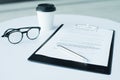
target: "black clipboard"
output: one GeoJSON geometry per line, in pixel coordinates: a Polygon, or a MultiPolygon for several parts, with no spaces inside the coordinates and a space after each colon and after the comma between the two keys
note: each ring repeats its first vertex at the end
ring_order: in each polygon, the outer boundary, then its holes
{"type": "Polygon", "coordinates": [[[85,63],[74,61],[69,60],[65,60],[57,58],[52,57],[39,54],[36,54],[36,52],[38,52],[51,38],[62,28],[63,24],[61,26],[60,24],[60,28],[59,26],[52,35],[41,45],[40,46],[28,59],[28,60],[37,62],[41,63],[54,65],[58,66],[62,66],[63,67],[75,69],[79,70],[83,70],[93,72],[105,74],[109,75],[110,73],[111,75],[112,62],[113,54],[114,40],[115,31],[113,29],[112,42],[111,40],[110,50],[108,64],[107,66],[94,65],[94,64],[85,63]]]}

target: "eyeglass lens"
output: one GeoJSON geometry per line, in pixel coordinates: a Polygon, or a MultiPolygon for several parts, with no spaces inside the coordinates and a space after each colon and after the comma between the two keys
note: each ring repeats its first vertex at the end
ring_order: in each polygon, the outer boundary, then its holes
{"type": "Polygon", "coordinates": [[[14,44],[18,43],[22,40],[23,36],[21,32],[19,31],[15,31],[11,33],[8,38],[9,41],[14,44]]]}
{"type": "Polygon", "coordinates": [[[27,37],[32,40],[36,39],[39,35],[39,29],[35,28],[33,29],[29,29],[29,31],[27,33],[27,37]]]}

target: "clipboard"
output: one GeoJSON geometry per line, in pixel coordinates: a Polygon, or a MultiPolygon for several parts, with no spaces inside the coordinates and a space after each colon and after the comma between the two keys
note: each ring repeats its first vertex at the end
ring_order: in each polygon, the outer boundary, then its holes
{"type": "MultiPolygon", "coordinates": [[[[59,35],[59,32],[61,35],[60,31],[62,31],[62,28],[65,33],[67,29],[68,30],[68,28],[62,24],[61,26],[60,24],[60,28],[59,26],[52,35],[41,45],[40,46],[28,59],[28,60],[37,62],[42,63],[53,65],[60,66],[64,67],[69,68],[80,70],[88,71],[93,72],[105,74],[109,74],[107,75],[111,74],[112,62],[113,53],[114,41],[114,37],[115,31],[113,30],[109,30],[113,33],[109,34],[111,35],[110,39],[111,39],[109,43],[109,51],[108,60],[106,62],[108,63],[104,63],[100,65],[98,64],[92,64],[89,62],[82,61],[76,60],[66,59],[59,57],[50,56],[45,54],[42,54],[41,48],[42,50],[42,47],[44,52],[50,54],[46,51],[44,51],[44,47],[46,48],[45,46],[50,43],[50,40],[51,42],[55,38],[56,40],[55,36],[59,35]],[[65,27],[66,29],[64,29],[65,27]]],[[[79,27],[79,28],[84,30],[85,31],[89,31],[91,34],[91,31],[97,31],[98,29],[98,27],[94,27],[94,25],[91,29],[91,26],[83,27],[82,27],[79,25],[76,26],[75,24],[75,27],[79,27]]],[[[62,44],[64,44],[60,42],[56,42],[59,44],[57,45],[62,44]]],[[[63,45],[62,48],[66,48],[66,46],[64,47],[63,45]]],[[[60,52],[56,52],[56,56],[57,54],[58,53],[60,52]]],[[[50,48],[46,47],[49,48],[46,50],[50,51],[48,49],[50,48]]],[[[53,53],[51,50],[51,54],[53,53]]],[[[58,46],[61,47],[61,46],[62,45],[58,46]]],[[[84,59],[84,57],[83,55],[84,60],[86,57],[84,59]]],[[[78,57],[80,57],[79,55],[78,57]]],[[[79,31],[78,32],[79,34],[79,31]]]]}

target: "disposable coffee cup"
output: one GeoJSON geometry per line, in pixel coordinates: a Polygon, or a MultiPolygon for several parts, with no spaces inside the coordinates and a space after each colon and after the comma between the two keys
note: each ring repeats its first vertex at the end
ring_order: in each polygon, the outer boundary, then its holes
{"type": "Polygon", "coordinates": [[[39,4],[36,9],[37,13],[38,21],[40,28],[41,26],[41,31],[45,31],[49,30],[54,29],[53,23],[54,19],[54,14],[56,10],[55,6],[53,5],[55,4],[44,3],[43,4],[39,4]]]}

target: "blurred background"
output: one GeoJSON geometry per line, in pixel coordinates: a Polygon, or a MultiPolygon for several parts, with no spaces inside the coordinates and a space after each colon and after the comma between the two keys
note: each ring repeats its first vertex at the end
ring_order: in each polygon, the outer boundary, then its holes
{"type": "Polygon", "coordinates": [[[120,16],[119,18],[120,12],[120,0],[0,0],[0,22],[1,22],[12,19],[20,17],[35,15],[36,15],[36,13],[35,9],[38,4],[43,3],[51,3],[55,4],[55,5],[57,8],[56,14],[72,14],[83,15],[92,16],[96,17],[105,18],[118,22],[120,22],[120,16]]]}

